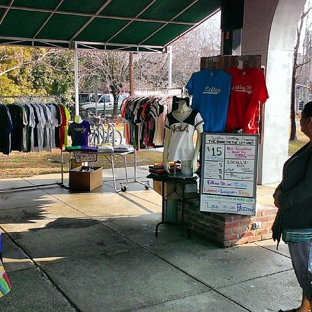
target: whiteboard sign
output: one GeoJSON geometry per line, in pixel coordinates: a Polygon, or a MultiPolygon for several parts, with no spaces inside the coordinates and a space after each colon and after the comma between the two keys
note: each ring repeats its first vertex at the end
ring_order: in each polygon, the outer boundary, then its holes
{"type": "Polygon", "coordinates": [[[88,153],[84,152],[75,152],[75,157],[77,162],[96,162],[97,160],[97,153],[89,152],[88,153]]]}
{"type": "Polygon", "coordinates": [[[242,134],[233,134],[203,133],[202,153],[201,186],[201,202],[200,211],[215,211],[226,213],[234,213],[248,215],[255,215],[256,211],[256,186],[257,166],[258,144],[258,135],[242,134]]]}
{"type": "Polygon", "coordinates": [[[206,194],[211,194],[235,196],[249,197],[253,197],[254,193],[254,189],[252,181],[227,180],[211,179],[204,178],[204,182],[202,188],[203,193],[206,194]]]}

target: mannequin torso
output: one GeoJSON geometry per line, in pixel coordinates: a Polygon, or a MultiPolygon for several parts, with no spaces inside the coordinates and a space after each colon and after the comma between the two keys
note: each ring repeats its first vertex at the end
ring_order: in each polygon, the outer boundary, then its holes
{"type": "Polygon", "coordinates": [[[201,141],[201,134],[203,131],[203,122],[202,118],[198,112],[193,110],[189,107],[184,99],[179,99],[178,108],[166,117],[165,133],[164,148],[163,159],[165,170],[169,173],[169,162],[179,160],[190,160],[192,164],[192,170],[194,173],[197,169],[197,162],[201,141]],[[197,136],[196,145],[193,144],[193,136],[195,129],[197,132],[197,136]]]}
{"type": "Polygon", "coordinates": [[[180,120],[181,121],[185,120],[190,114],[192,110],[191,108],[187,106],[186,101],[182,100],[180,100],[178,109],[172,112],[176,119],[180,120]]]}

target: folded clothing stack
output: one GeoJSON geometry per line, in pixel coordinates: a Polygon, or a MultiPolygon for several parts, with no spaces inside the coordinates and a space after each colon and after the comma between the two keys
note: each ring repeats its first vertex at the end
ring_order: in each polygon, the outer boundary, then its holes
{"type": "Polygon", "coordinates": [[[113,146],[109,145],[101,145],[97,146],[97,151],[100,152],[106,153],[110,153],[114,152],[114,150],[113,146]]]}
{"type": "MultiPolygon", "coordinates": [[[[155,163],[154,165],[150,165],[149,168],[149,172],[154,174],[161,175],[168,174],[164,167],[164,163],[155,163]]],[[[180,163],[176,162],[169,162],[169,170],[170,172],[174,172],[175,169],[176,171],[176,172],[180,172],[181,170],[181,168],[180,163]],[[175,168],[175,164],[176,164],[176,168],[175,168]]]]}
{"type": "Polygon", "coordinates": [[[87,146],[82,146],[79,145],[75,146],[66,146],[65,150],[68,151],[89,151],[93,152],[92,151],[96,152],[97,151],[97,147],[87,146]]]}
{"type": "Polygon", "coordinates": [[[126,144],[121,144],[115,147],[114,148],[114,152],[133,152],[134,150],[135,149],[131,146],[125,145],[126,144]]]}
{"type": "Polygon", "coordinates": [[[68,151],[88,151],[93,152],[110,153],[117,152],[115,153],[134,152],[134,148],[132,146],[124,145],[126,144],[121,144],[115,147],[112,146],[107,144],[108,145],[104,144],[103,145],[99,145],[95,147],[81,146],[68,146],[65,148],[67,152],[68,151]]]}

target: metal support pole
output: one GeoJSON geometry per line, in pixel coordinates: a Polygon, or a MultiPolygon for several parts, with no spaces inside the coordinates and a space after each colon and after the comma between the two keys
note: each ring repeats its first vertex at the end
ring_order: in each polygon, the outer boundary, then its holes
{"type": "Polygon", "coordinates": [[[79,114],[79,87],[78,70],[78,53],[77,44],[75,41],[74,54],[74,69],[75,87],[75,116],[78,116],[79,114]]]}
{"type": "Polygon", "coordinates": [[[169,55],[168,74],[168,88],[172,88],[172,46],[168,46],[167,48],[167,52],[169,55]]]}
{"type": "Polygon", "coordinates": [[[130,95],[133,96],[134,94],[134,84],[133,67],[133,53],[131,52],[129,52],[129,69],[130,85],[130,95]]]}

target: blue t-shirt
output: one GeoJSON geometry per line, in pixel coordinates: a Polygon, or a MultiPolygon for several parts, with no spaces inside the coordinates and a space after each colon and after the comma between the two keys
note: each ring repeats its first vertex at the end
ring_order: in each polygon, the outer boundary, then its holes
{"type": "Polygon", "coordinates": [[[213,70],[203,69],[203,70],[193,73],[186,86],[189,95],[192,95],[192,109],[199,111],[204,121],[204,132],[225,132],[226,121],[227,115],[230,91],[231,83],[231,75],[221,70],[213,70]]]}

